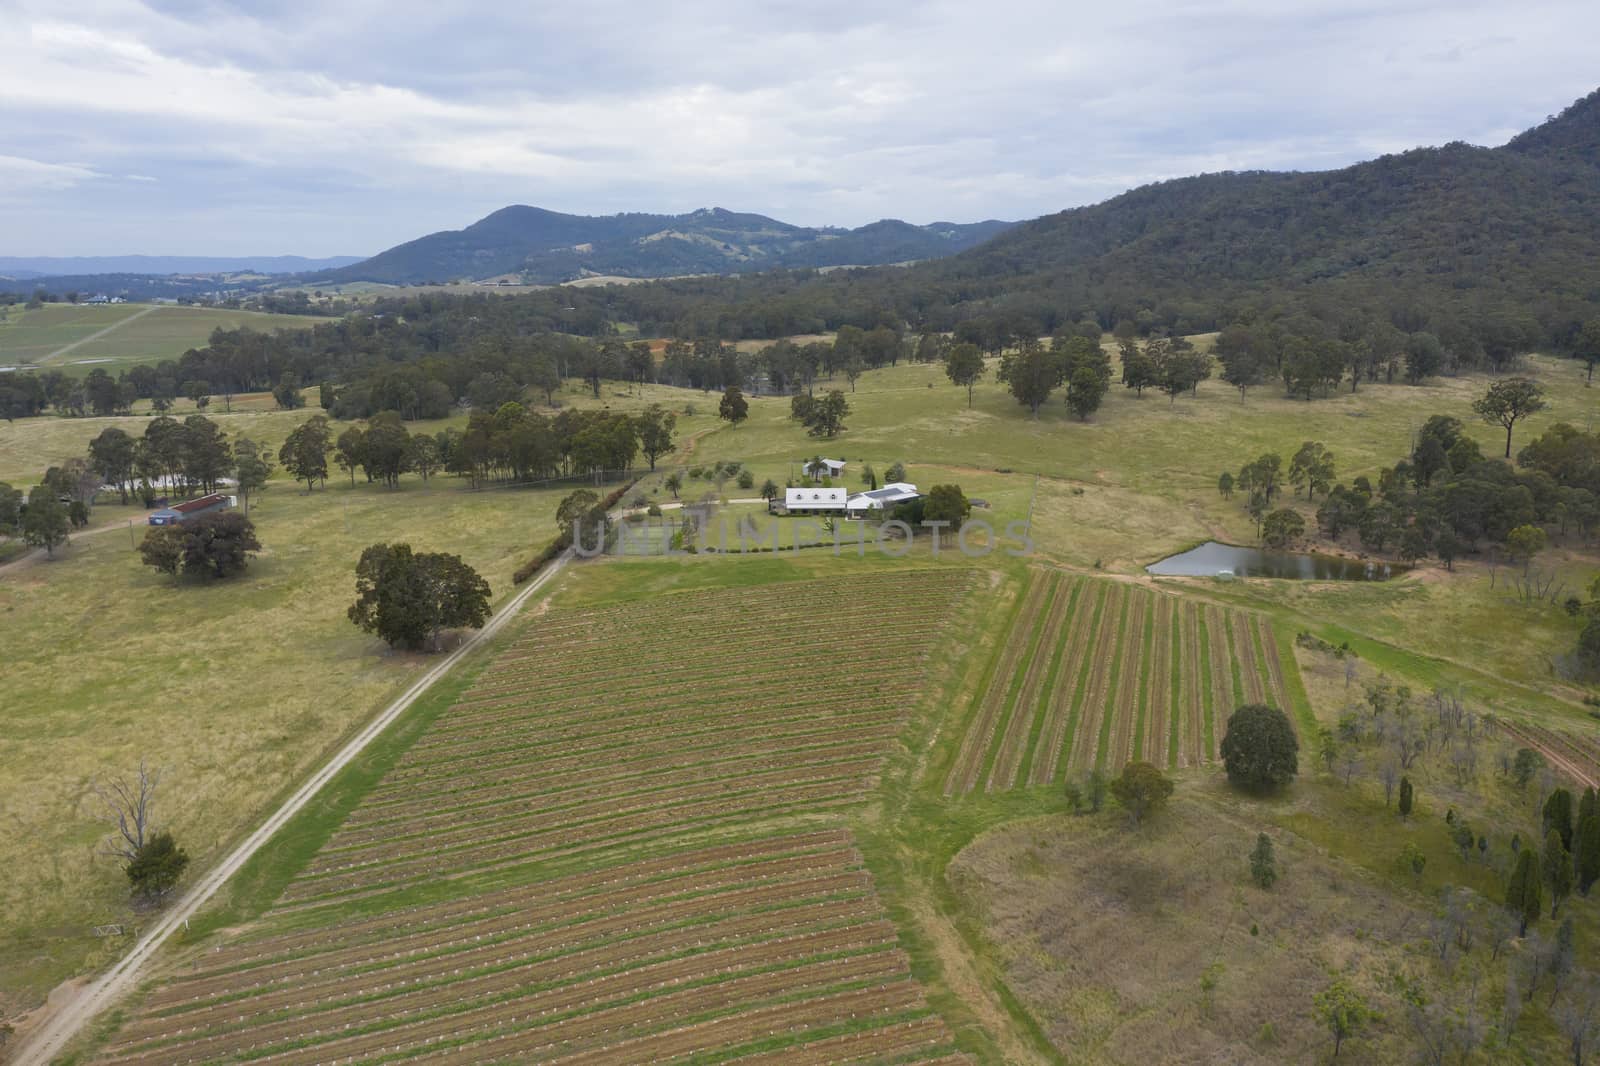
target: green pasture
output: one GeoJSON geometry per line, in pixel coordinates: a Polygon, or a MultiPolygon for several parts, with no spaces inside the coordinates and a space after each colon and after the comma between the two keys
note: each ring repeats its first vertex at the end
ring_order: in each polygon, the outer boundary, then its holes
{"type": "Polygon", "coordinates": [[[28,365],[59,368],[72,373],[86,373],[96,365],[115,373],[135,364],[175,360],[189,349],[203,347],[214,329],[250,328],[267,332],[282,329],[303,329],[328,319],[215,308],[131,303],[94,305],[56,303],[29,310],[19,306],[0,309],[0,365],[28,365]]]}
{"type": "MultiPolygon", "coordinates": [[[[95,855],[107,829],[91,785],[98,778],[133,771],[141,758],[165,769],[158,814],[183,839],[198,867],[207,864],[280,792],[311,769],[335,743],[404,689],[425,666],[427,656],[395,652],[350,624],[343,613],[353,597],[353,566],[363,547],[379,541],[406,541],[418,549],[456,552],[485,576],[498,602],[512,592],[511,572],[555,534],[553,513],[562,490],[469,491],[455,478],[390,490],[335,481],[311,495],[278,478],[251,510],[264,550],[244,576],[204,586],[177,582],[143,566],[122,531],[76,537],[55,559],[0,575],[0,645],[6,649],[5,698],[8,726],[0,740],[0,806],[11,829],[12,853],[0,880],[0,1012],[34,1003],[54,984],[126,946],[124,941],[94,939],[92,926],[130,919],[121,875],[113,862],[95,855]]],[[[101,505],[96,516],[115,523],[119,506],[101,505]]]]}

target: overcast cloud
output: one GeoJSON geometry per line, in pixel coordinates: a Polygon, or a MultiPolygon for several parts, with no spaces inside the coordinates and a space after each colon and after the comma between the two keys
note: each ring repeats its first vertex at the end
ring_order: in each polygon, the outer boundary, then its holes
{"type": "Polygon", "coordinates": [[[1115,3],[708,2],[471,5],[367,0],[236,5],[126,0],[0,1],[0,254],[367,254],[433,230],[460,227],[509,202],[589,214],[727,207],[809,224],[1024,218],[1103,199],[1136,184],[1212,169],[1323,169],[1424,143],[1497,144],[1596,87],[1600,8],[1593,0],[1215,0],[1121,0],[1115,3]]]}

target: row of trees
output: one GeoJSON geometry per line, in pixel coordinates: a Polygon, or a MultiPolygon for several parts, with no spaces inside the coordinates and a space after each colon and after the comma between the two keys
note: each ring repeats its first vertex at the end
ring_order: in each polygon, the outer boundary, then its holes
{"type": "Polygon", "coordinates": [[[635,415],[599,410],[564,409],[552,418],[509,401],[491,414],[473,413],[464,430],[451,426],[434,434],[408,432],[397,412],[382,412],[362,426],[350,426],[335,437],[329,419],[317,414],[291,431],[278,456],[285,469],[311,489],[328,478],[330,459],[354,481],[359,469],[367,480],[398,488],[400,475],[414,472],[425,481],[439,470],[467,478],[476,486],[490,479],[535,480],[569,476],[587,476],[628,469],[642,453],[653,470],[658,459],[672,449],[677,415],[655,404],[635,415]]]}

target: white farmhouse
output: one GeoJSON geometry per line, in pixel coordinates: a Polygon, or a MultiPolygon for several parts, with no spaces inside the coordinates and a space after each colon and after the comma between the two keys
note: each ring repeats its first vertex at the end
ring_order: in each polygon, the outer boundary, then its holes
{"type": "Polygon", "coordinates": [[[769,512],[781,515],[821,515],[842,517],[846,515],[847,493],[843,488],[812,487],[808,488],[786,488],[781,502],[775,498],[769,505],[769,512]]]}

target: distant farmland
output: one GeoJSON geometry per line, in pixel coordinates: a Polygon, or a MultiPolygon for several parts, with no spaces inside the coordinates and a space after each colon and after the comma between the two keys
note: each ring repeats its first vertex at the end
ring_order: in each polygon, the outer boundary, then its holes
{"type": "Polygon", "coordinates": [[[273,1062],[706,1061],[929,1061],[954,1055],[953,1034],[927,1005],[842,815],[861,805],[907,721],[907,684],[940,635],[940,626],[972,584],[965,570],[930,570],[681,594],[610,607],[554,611],[532,622],[417,739],[308,862],[258,925],[198,953],[150,995],[115,1037],[105,1062],[157,1064],[268,1059],[273,1062]]]}
{"type": "Polygon", "coordinates": [[[0,366],[25,365],[50,366],[82,372],[98,364],[114,372],[128,365],[179,358],[186,349],[204,347],[213,329],[247,327],[267,332],[279,329],[304,329],[324,319],[306,316],[269,314],[226,309],[167,305],[74,305],[57,303],[30,310],[14,305],[0,325],[0,366]]]}
{"type": "Polygon", "coordinates": [[[1227,610],[1124,583],[1077,577],[1055,570],[1030,571],[945,784],[945,794],[1051,784],[1096,767],[1112,773],[1137,758],[1166,767],[1194,766],[1216,760],[1227,716],[1241,702],[1268,702],[1294,713],[1276,638],[1266,619],[1253,613],[1227,610]]]}

